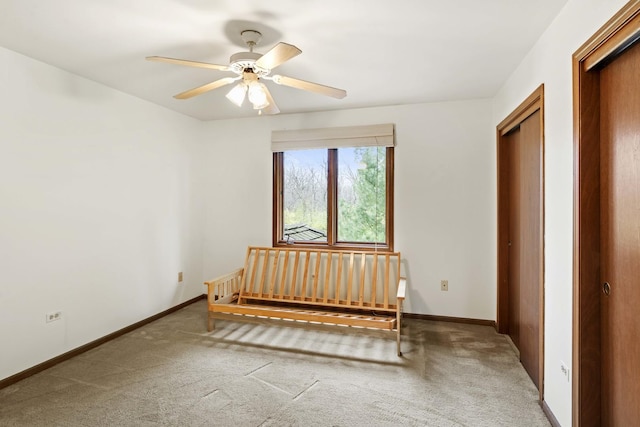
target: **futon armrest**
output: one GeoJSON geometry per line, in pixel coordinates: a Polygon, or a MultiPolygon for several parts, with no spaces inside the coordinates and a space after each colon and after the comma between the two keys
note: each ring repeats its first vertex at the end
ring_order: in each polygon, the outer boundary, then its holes
{"type": "Polygon", "coordinates": [[[221,283],[232,279],[236,277],[241,277],[243,273],[244,268],[238,268],[232,272],[216,278],[209,281],[205,281],[204,284],[210,286],[211,286],[217,283],[221,283]]]}
{"type": "Polygon", "coordinates": [[[401,277],[399,281],[397,293],[397,299],[401,299],[401,300],[405,299],[406,287],[406,278],[402,277],[401,277]]]}
{"type": "Polygon", "coordinates": [[[230,273],[221,276],[209,281],[204,282],[208,287],[208,299],[210,304],[219,303],[229,303],[237,299],[240,289],[244,268],[239,268],[230,273]]]}

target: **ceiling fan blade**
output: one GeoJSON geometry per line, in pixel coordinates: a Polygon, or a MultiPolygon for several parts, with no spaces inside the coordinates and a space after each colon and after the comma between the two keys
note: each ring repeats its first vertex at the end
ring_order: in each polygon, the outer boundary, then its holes
{"type": "Polygon", "coordinates": [[[194,61],[171,58],[166,57],[154,56],[146,57],[146,60],[160,62],[170,63],[180,65],[195,67],[211,69],[223,71],[229,71],[229,67],[226,65],[220,65],[194,61]]]}
{"type": "Polygon", "coordinates": [[[232,83],[238,80],[239,78],[226,77],[204,85],[199,87],[197,87],[181,93],[174,96],[174,98],[179,99],[187,99],[204,93],[218,88],[232,83]]]}
{"type": "Polygon", "coordinates": [[[289,77],[277,75],[273,75],[272,79],[275,83],[295,88],[309,91],[339,99],[345,98],[346,94],[345,90],[306,81],[289,77]]]}
{"type": "Polygon", "coordinates": [[[256,66],[270,70],[275,68],[303,52],[295,46],[286,43],[280,42],[256,61],[256,66]]]}
{"type": "Polygon", "coordinates": [[[262,111],[266,114],[272,115],[280,113],[280,111],[272,97],[271,94],[266,85],[264,85],[263,88],[264,91],[268,102],[270,102],[268,106],[262,109],[262,111]]]}

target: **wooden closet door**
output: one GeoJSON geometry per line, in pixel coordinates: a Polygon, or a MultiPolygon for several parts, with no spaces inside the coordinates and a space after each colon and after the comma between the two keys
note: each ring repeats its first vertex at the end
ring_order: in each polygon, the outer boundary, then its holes
{"type": "Polygon", "coordinates": [[[617,58],[600,72],[600,164],[601,192],[600,196],[601,254],[601,334],[602,426],[630,426],[640,424],[640,92],[637,87],[640,74],[640,42],[635,45],[617,58]]]}
{"type": "Polygon", "coordinates": [[[522,241],[518,238],[521,228],[521,178],[520,174],[522,167],[520,163],[521,159],[521,155],[520,128],[519,127],[509,133],[505,139],[509,152],[509,257],[508,283],[509,305],[509,325],[508,334],[516,347],[520,349],[520,297],[522,254],[522,241]]]}
{"type": "Polygon", "coordinates": [[[542,223],[541,218],[541,169],[540,112],[536,111],[520,124],[519,128],[515,130],[509,135],[510,153],[510,228],[509,277],[509,303],[510,311],[509,334],[520,352],[520,360],[536,386],[540,387],[539,380],[540,358],[540,300],[542,281],[540,276],[541,232],[542,223]]]}

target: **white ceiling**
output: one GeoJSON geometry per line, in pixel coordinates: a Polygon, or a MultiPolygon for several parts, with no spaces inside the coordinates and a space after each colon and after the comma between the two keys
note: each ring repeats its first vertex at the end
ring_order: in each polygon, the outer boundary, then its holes
{"type": "Polygon", "coordinates": [[[173,94],[234,74],[218,71],[145,61],[145,56],[156,55],[223,64],[227,64],[231,54],[246,50],[240,38],[241,30],[255,29],[263,33],[263,39],[256,51],[264,53],[281,40],[295,45],[304,52],[278,68],[276,73],[348,90],[347,98],[339,100],[266,82],[282,113],[289,113],[490,97],[494,94],[568,0],[270,0],[0,0],[0,45],[65,70],[184,114],[204,120],[252,116],[256,114],[248,104],[239,109],[225,98],[228,88],[222,88],[188,100],[175,100],[173,94]]]}

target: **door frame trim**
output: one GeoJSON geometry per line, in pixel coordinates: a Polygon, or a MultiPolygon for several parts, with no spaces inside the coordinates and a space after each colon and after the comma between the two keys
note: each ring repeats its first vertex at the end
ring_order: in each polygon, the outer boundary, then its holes
{"type": "Polygon", "coordinates": [[[540,111],[540,226],[539,245],[540,249],[539,282],[539,299],[540,303],[539,312],[539,364],[538,368],[539,400],[543,401],[544,381],[544,225],[544,188],[544,151],[544,84],[543,83],[497,126],[496,134],[497,144],[497,269],[497,315],[496,328],[498,332],[504,334],[508,333],[509,317],[508,266],[509,193],[508,188],[504,183],[508,178],[508,163],[505,139],[505,135],[518,126],[527,118],[537,111],[540,111]]]}
{"type": "Polygon", "coordinates": [[[640,0],[631,0],[573,54],[574,192],[573,275],[573,317],[572,340],[573,349],[572,408],[572,426],[599,425],[601,418],[601,370],[600,295],[600,172],[599,129],[600,114],[599,75],[595,69],[623,51],[640,38],[640,0]]]}

